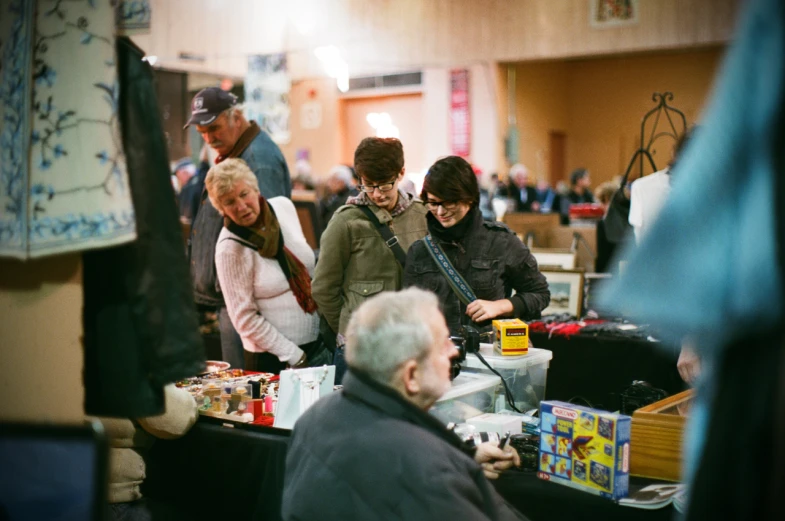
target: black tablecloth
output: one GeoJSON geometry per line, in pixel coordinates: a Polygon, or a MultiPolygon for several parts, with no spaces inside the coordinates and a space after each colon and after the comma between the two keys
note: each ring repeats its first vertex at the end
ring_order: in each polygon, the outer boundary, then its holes
{"type": "MultiPolygon", "coordinates": [[[[534,472],[509,471],[493,482],[497,491],[531,521],[644,521],[669,521],[677,513],[671,505],[655,510],[648,510],[621,506],[610,500],[576,489],[538,479],[534,472]]],[[[630,489],[636,491],[654,482],[640,478],[631,478],[630,489]]]]}
{"type": "Polygon", "coordinates": [[[147,458],[147,477],[143,485],[143,494],[151,500],[177,507],[182,519],[194,520],[199,519],[275,520],[280,518],[286,454],[289,440],[289,431],[274,429],[227,428],[209,418],[201,417],[194,427],[182,438],[175,440],[156,440],[147,458]]]}
{"type": "MultiPolygon", "coordinates": [[[[285,460],[289,439],[289,431],[267,429],[263,431],[224,427],[208,418],[202,418],[184,438],[169,441],[157,440],[148,457],[147,476],[143,490],[144,495],[157,504],[167,504],[166,515],[159,519],[169,521],[204,519],[279,520],[284,479],[285,460]]],[[[500,494],[533,521],[626,520],[668,520],[673,512],[672,507],[651,511],[619,506],[610,500],[564,486],[539,480],[533,472],[509,471],[494,483],[500,494]]],[[[636,490],[652,481],[632,478],[631,489],[636,490]]]]}
{"type": "Polygon", "coordinates": [[[613,411],[621,409],[620,394],[635,380],[644,380],[656,387],[664,390],[670,395],[683,391],[687,388],[678,373],[676,365],[679,351],[674,347],[666,347],[659,343],[640,339],[620,338],[611,336],[577,335],[569,337],[553,336],[543,333],[530,333],[533,346],[553,351],[553,357],[549,365],[545,399],[568,401],[581,398],[596,408],[613,411]]]}

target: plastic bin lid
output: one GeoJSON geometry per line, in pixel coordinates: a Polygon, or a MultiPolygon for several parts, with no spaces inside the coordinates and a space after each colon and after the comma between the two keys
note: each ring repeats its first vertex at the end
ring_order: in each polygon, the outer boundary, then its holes
{"type": "Polygon", "coordinates": [[[497,385],[501,384],[501,380],[498,376],[490,374],[472,373],[466,373],[462,372],[453,380],[451,389],[444,394],[437,402],[441,402],[450,400],[484,390],[493,388],[497,385]]]}
{"type": "MultiPolygon", "coordinates": [[[[495,352],[492,344],[482,343],[480,346],[480,353],[491,366],[496,369],[527,369],[532,366],[539,365],[552,359],[552,351],[530,347],[528,353],[524,355],[510,356],[501,355],[495,352]]],[[[470,353],[466,355],[466,359],[463,363],[463,367],[482,369],[488,369],[475,355],[470,353]]]]}

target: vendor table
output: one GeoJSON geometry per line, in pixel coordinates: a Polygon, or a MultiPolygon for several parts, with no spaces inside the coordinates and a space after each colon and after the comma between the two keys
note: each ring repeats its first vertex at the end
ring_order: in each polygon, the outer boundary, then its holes
{"type": "MultiPolygon", "coordinates": [[[[157,440],[150,451],[143,492],[151,501],[162,502],[175,509],[179,515],[167,514],[166,519],[172,521],[201,519],[280,520],[286,454],[290,432],[276,429],[226,428],[213,419],[202,417],[185,437],[175,440],[157,440]]],[[[510,471],[495,482],[497,490],[532,521],[563,519],[567,521],[624,519],[630,521],[667,520],[673,513],[672,507],[651,511],[618,506],[611,501],[560,485],[539,480],[533,472],[510,471]]],[[[637,489],[652,482],[633,478],[631,488],[637,489]]]]}
{"type": "Polygon", "coordinates": [[[174,440],[157,440],[153,445],[147,458],[147,477],[143,485],[143,494],[152,500],[174,506],[181,515],[180,519],[191,521],[198,519],[275,520],[280,518],[286,454],[290,432],[286,430],[258,427],[252,429],[243,427],[226,427],[212,418],[202,417],[184,437],[174,440]]]}
{"type": "MultiPolygon", "coordinates": [[[[535,472],[508,471],[494,482],[496,489],[504,498],[532,521],[593,521],[597,520],[608,521],[669,521],[674,517],[675,509],[670,505],[655,511],[616,505],[613,501],[572,488],[538,479],[535,472]]],[[[631,478],[630,489],[635,491],[655,482],[641,478],[631,478]]]]}
{"type": "Polygon", "coordinates": [[[635,338],[623,338],[612,336],[579,334],[568,337],[531,332],[533,346],[552,351],[553,355],[548,372],[545,398],[551,400],[572,401],[583,404],[587,401],[592,407],[612,411],[620,409],[620,394],[635,380],[644,380],[672,395],[687,389],[686,384],[681,380],[677,369],[678,349],[673,347],[668,348],[659,343],[635,338]]]}

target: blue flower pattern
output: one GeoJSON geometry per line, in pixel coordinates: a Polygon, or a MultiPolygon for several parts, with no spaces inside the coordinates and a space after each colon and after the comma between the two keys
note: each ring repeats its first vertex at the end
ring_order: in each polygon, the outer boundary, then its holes
{"type": "MultiPolygon", "coordinates": [[[[64,2],[60,0],[11,0],[4,3],[5,12],[0,12],[0,19],[8,16],[10,35],[1,42],[0,99],[0,256],[7,255],[24,258],[130,241],[135,237],[135,218],[127,187],[127,179],[117,120],[119,89],[116,80],[113,37],[100,35],[101,22],[111,21],[115,11],[109,1],[64,2]],[[107,116],[79,116],[80,109],[56,108],[58,72],[48,61],[47,52],[51,46],[64,44],[54,41],[69,35],[80,47],[107,46],[111,51],[98,51],[104,58],[97,62],[107,69],[114,81],[106,81],[105,75],[91,85],[108,105],[109,112],[101,110],[107,116]],[[77,151],[77,158],[69,159],[70,132],[80,127],[99,136],[94,166],[80,164],[81,151],[77,151]],[[81,169],[97,172],[105,170],[105,177],[94,184],[74,185],[95,175],[81,175],[81,169]],[[98,29],[91,26],[91,10],[100,11],[98,29]],[[39,20],[46,20],[40,27],[34,18],[37,7],[39,20]],[[80,208],[78,212],[63,210],[80,208]],[[57,167],[60,161],[70,161],[57,167]]],[[[74,84],[74,71],[61,71],[74,84]]]]}

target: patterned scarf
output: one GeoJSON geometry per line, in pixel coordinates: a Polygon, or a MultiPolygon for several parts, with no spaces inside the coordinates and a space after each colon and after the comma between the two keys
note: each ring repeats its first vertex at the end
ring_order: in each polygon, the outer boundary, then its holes
{"type": "Polygon", "coordinates": [[[224,226],[231,232],[254,245],[261,256],[267,258],[275,258],[278,262],[300,307],[308,314],[316,312],[317,306],[311,294],[311,280],[306,267],[291,252],[284,244],[283,236],[275,212],[263,197],[259,194],[260,214],[255,223],[249,227],[240,226],[227,217],[224,217],[224,226]]]}
{"type": "MultiPolygon", "coordinates": [[[[414,200],[414,196],[400,189],[398,191],[398,200],[394,208],[390,213],[393,218],[405,212],[411,205],[414,200]]],[[[370,206],[375,204],[366,193],[362,192],[358,195],[347,199],[346,204],[361,206],[370,206]]]]}

